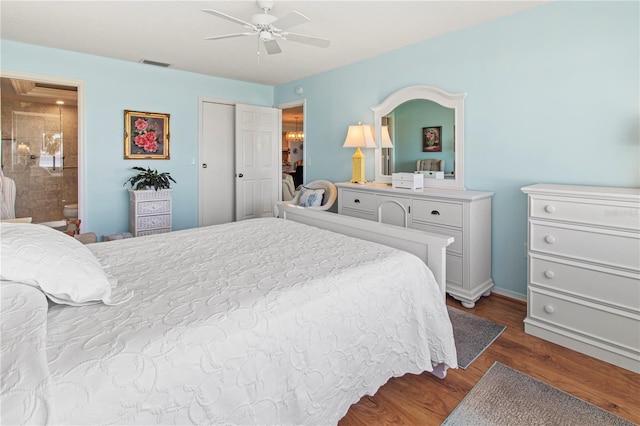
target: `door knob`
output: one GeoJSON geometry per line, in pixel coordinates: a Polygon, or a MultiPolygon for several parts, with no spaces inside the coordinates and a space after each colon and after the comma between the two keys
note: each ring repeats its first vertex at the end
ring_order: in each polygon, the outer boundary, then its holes
{"type": "Polygon", "coordinates": [[[243,174],[241,173],[237,175],[239,176],[237,177],[242,178],[243,176],[243,174]]]}
{"type": "Polygon", "coordinates": [[[208,167],[207,163],[203,163],[202,166],[202,168],[207,168],[208,167]]]}

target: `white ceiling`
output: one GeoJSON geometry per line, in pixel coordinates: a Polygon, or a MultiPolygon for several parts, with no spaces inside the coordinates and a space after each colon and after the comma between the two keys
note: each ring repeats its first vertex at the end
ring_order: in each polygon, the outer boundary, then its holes
{"type": "Polygon", "coordinates": [[[170,68],[270,85],[277,85],[313,75],[424,40],[519,12],[542,3],[542,1],[456,1],[326,1],[320,0],[290,1],[276,0],[271,13],[279,17],[296,10],[308,17],[310,22],[294,27],[289,31],[332,40],[331,45],[325,49],[287,41],[280,42],[283,53],[268,56],[262,47],[258,57],[256,36],[210,41],[205,41],[205,37],[245,31],[241,25],[204,13],[201,9],[213,9],[246,21],[260,11],[254,1],[50,1],[0,0],[0,36],[4,39],[137,62],[144,59],[172,64],[170,68]]]}

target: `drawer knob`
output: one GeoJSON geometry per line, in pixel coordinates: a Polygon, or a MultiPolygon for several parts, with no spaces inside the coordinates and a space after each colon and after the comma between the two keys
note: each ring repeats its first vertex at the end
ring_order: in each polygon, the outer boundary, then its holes
{"type": "Polygon", "coordinates": [[[555,277],[555,273],[554,272],[550,270],[546,270],[544,273],[544,276],[549,279],[553,279],[555,277]]]}
{"type": "Polygon", "coordinates": [[[555,211],[555,207],[552,205],[546,205],[544,209],[545,209],[545,211],[549,213],[553,213],[555,211]]]}
{"type": "Polygon", "coordinates": [[[435,210],[432,210],[431,213],[431,215],[440,215],[439,211],[435,210]]]}
{"type": "Polygon", "coordinates": [[[548,305],[544,306],[544,311],[549,314],[553,314],[555,312],[555,308],[551,305],[548,305]]]}
{"type": "Polygon", "coordinates": [[[544,237],[544,241],[549,244],[553,244],[555,241],[555,237],[551,236],[552,235],[548,235],[544,237]]]}
{"type": "Polygon", "coordinates": [[[355,199],[354,202],[355,203],[357,204],[361,202],[360,201],[359,199],[355,199]]]}

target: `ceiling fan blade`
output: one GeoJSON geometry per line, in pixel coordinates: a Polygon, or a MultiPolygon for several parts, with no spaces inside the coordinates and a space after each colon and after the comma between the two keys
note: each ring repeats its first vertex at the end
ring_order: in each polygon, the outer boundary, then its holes
{"type": "Polygon", "coordinates": [[[247,32],[243,32],[245,33],[237,33],[222,35],[218,36],[206,37],[205,40],[214,40],[230,38],[253,35],[256,33],[247,32]]]}
{"type": "Polygon", "coordinates": [[[281,30],[285,30],[294,26],[309,22],[309,18],[296,11],[290,13],[278,19],[271,24],[272,26],[281,30]]]}
{"type": "Polygon", "coordinates": [[[312,45],[318,47],[326,48],[330,45],[331,41],[327,39],[292,33],[283,33],[282,35],[285,40],[306,44],[312,45]]]}
{"type": "Polygon", "coordinates": [[[202,11],[224,19],[228,20],[232,22],[237,23],[251,29],[256,29],[255,25],[237,18],[231,16],[221,12],[209,9],[203,9],[202,11]]]}
{"type": "Polygon", "coordinates": [[[281,53],[282,51],[279,45],[275,39],[270,40],[264,41],[264,45],[266,50],[269,55],[281,53]]]}

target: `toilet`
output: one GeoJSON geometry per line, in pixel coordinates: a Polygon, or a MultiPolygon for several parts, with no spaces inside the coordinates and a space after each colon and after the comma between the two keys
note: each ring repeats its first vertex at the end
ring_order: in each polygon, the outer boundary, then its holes
{"type": "Polygon", "coordinates": [[[72,204],[64,205],[63,209],[63,213],[64,217],[68,220],[77,220],[78,218],[78,204],[76,203],[72,204]]]}

